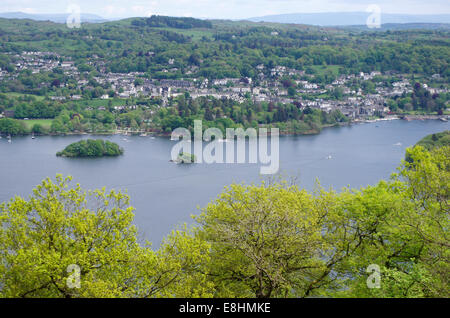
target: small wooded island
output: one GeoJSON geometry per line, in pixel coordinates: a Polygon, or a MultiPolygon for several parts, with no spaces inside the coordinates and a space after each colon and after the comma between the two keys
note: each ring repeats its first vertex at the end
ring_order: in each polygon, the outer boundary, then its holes
{"type": "Polygon", "coordinates": [[[118,156],[124,154],[124,150],[115,143],[108,141],[98,139],[100,140],[86,139],[88,140],[82,140],[78,142],[73,143],[68,146],[62,151],[59,152],[55,155],[62,157],[88,157],[92,158],[103,157],[108,156],[106,157],[118,156]]]}
{"type": "Polygon", "coordinates": [[[174,162],[178,164],[187,164],[196,163],[197,160],[195,155],[188,153],[186,153],[180,152],[178,155],[176,160],[171,160],[171,162],[174,162]]]}

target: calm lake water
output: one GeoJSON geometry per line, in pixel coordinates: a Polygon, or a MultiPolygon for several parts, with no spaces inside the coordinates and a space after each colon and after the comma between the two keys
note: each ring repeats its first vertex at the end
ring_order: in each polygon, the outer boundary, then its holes
{"type": "MultiPolygon", "coordinates": [[[[138,227],[141,237],[147,239],[157,246],[170,231],[185,222],[192,223],[190,215],[199,213],[198,207],[203,207],[220,193],[225,186],[234,182],[257,183],[264,178],[259,175],[260,164],[220,164],[176,165],[169,162],[171,148],[176,143],[166,138],[134,137],[112,136],[101,137],[117,143],[125,149],[125,155],[117,158],[82,159],[59,158],[54,155],[69,144],[93,136],[39,137],[34,140],[29,137],[14,137],[11,144],[4,138],[0,139],[0,203],[18,195],[27,197],[35,186],[48,176],[53,178],[59,173],[73,176],[75,182],[88,189],[101,188],[127,190],[131,198],[131,203],[136,209],[135,223],[138,227]]],[[[296,177],[300,186],[309,189],[313,188],[317,177],[323,186],[338,189],[348,185],[354,188],[374,184],[381,179],[387,179],[404,157],[405,148],[411,146],[426,135],[450,129],[450,123],[435,120],[410,122],[395,120],[395,121],[360,124],[345,127],[324,129],[321,134],[312,136],[292,136],[280,137],[280,170],[283,175],[296,177]]]]}

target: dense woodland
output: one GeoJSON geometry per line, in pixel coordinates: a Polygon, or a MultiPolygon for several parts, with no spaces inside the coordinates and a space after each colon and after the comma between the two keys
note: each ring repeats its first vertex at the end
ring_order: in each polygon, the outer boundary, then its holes
{"type": "MultiPolygon", "coordinates": [[[[65,25],[45,22],[0,19],[0,52],[5,53],[37,50],[54,52],[72,57],[83,70],[96,72],[85,60],[95,55],[106,60],[106,70],[113,72],[146,72],[153,77],[182,77],[182,71],[192,65],[199,66],[197,73],[192,73],[191,77],[203,76],[207,78],[242,77],[257,77],[255,66],[262,64],[268,67],[280,65],[296,69],[302,69],[312,73],[316,72],[312,66],[329,65],[339,66],[339,73],[346,74],[375,71],[397,71],[403,73],[426,75],[439,74],[448,79],[449,43],[448,30],[419,30],[372,32],[313,27],[309,26],[217,21],[212,22],[185,18],[152,17],[147,19],[137,18],[99,24],[87,24],[78,29],[68,29],[65,25]],[[171,58],[175,59],[174,66],[181,72],[166,74],[160,72],[171,58]]],[[[38,76],[26,79],[27,74],[23,74],[22,86],[37,93],[38,76]]],[[[15,64],[8,55],[0,54],[0,68],[12,71],[15,64]]],[[[330,81],[337,75],[331,72],[319,75],[318,81],[330,81]]],[[[44,74],[48,79],[57,78],[64,83],[67,79],[50,74],[44,74]]]]}
{"type": "MultiPolygon", "coordinates": [[[[1,51],[5,53],[35,50],[56,52],[63,55],[70,56],[81,65],[85,64],[85,59],[96,55],[107,59],[107,69],[113,72],[148,72],[152,74],[159,71],[170,58],[176,59],[174,66],[183,69],[191,65],[199,66],[199,75],[212,78],[233,77],[255,77],[255,67],[260,64],[270,66],[281,65],[302,70],[315,65],[339,65],[341,73],[351,73],[377,71],[398,71],[403,73],[433,75],[437,73],[449,77],[448,30],[422,30],[371,32],[291,25],[217,21],[210,22],[194,19],[153,17],[148,19],[136,18],[99,24],[87,24],[79,29],[68,29],[65,25],[45,22],[0,19],[1,51]],[[271,34],[277,32],[276,36],[271,34]]],[[[2,54],[0,67],[13,69],[12,61],[2,54]]],[[[325,74],[322,79],[327,80],[325,74]]]]}

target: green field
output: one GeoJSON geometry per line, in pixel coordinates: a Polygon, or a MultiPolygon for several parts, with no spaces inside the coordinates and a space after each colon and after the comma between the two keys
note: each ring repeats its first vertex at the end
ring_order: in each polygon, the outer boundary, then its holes
{"type": "Polygon", "coordinates": [[[157,30],[162,30],[174,32],[187,36],[191,37],[195,41],[201,40],[204,36],[205,37],[211,40],[213,39],[214,31],[213,29],[178,29],[166,27],[155,27],[152,29],[157,30]]]}
{"type": "Polygon", "coordinates": [[[27,96],[27,97],[31,96],[35,98],[35,99],[39,101],[44,100],[45,96],[33,95],[29,94],[25,94],[13,92],[8,92],[6,93],[0,93],[1,94],[3,94],[9,97],[14,97],[14,98],[27,96]]]}
{"type": "Polygon", "coordinates": [[[102,99],[82,100],[72,101],[70,103],[76,104],[84,106],[90,106],[96,108],[103,106],[103,107],[107,107],[110,100],[112,104],[112,106],[125,106],[126,104],[126,99],[117,99],[115,98],[113,99],[104,100],[102,99]]]}
{"type": "Polygon", "coordinates": [[[309,66],[315,71],[317,75],[324,75],[327,71],[331,71],[335,76],[339,75],[339,70],[340,66],[338,65],[311,65],[313,66],[309,66]]]}
{"type": "Polygon", "coordinates": [[[34,119],[30,120],[22,120],[28,130],[32,130],[30,129],[36,124],[40,124],[43,128],[48,129],[50,129],[52,121],[52,119],[34,119]]]}

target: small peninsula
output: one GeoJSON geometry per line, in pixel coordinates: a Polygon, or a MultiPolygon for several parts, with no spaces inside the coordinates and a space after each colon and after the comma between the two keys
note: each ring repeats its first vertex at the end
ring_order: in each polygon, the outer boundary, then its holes
{"type": "Polygon", "coordinates": [[[122,155],[125,151],[115,143],[109,141],[88,139],[73,143],[68,146],[62,151],[58,152],[56,155],[59,157],[86,157],[91,158],[106,157],[110,157],[122,155]]]}
{"type": "Polygon", "coordinates": [[[434,148],[448,146],[450,146],[450,131],[446,129],[446,131],[439,133],[429,135],[425,137],[416,144],[417,145],[423,146],[426,150],[430,151],[434,148]]]}
{"type": "MultiPolygon", "coordinates": [[[[447,130],[440,133],[437,133],[428,135],[415,144],[414,146],[420,146],[424,147],[427,151],[430,151],[436,148],[446,147],[450,146],[450,131],[448,130],[447,130]]],[[[412,159],[409,153],[407,153],[405,157],[405,161],[412,163],[412,159]]]]}

